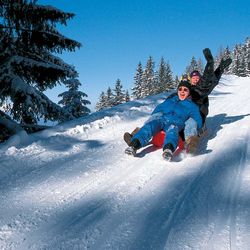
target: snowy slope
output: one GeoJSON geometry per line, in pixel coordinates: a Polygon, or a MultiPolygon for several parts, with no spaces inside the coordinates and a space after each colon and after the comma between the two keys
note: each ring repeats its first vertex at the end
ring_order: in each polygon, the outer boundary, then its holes
{"type": "Polygon", "coordinates": [[[238,78],[231,75],[223,78],[210,97],[210,113],[207,121],[208,135],[201,140],[199,154],[194,157],[187,157],[178,162],[166,162],[161,158],[162,150],[143,149],[137,158],[125,155],[124,150],[126,146],[122,139],[123,133],[143,124],[155,106],[163,100],[169,93],[131,102],[120,106],[60,125],[52,129],[29,136],[21,135],[0,146],[1,161],[0,166],[0,249],[181,249],[250,249],[250,126],[250,78],[238,78]]]}

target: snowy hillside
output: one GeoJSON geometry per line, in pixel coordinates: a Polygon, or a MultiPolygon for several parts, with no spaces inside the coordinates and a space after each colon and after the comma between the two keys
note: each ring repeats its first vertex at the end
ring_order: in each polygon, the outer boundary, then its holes
{"type": "Polygon", "coordinates": [[[175,250],[192,249],[250,249],[250,109],[250,78],[238,78],[231,75],[223,78],[210,97],[210,112],[207,121],[208,135],[202,138],[197,156],[185,158],[178,162],[166,162],[161,158],[162,150],[153,150],[151,146],[141,151],[136,158],[124,154],[125,144],[122,138],[125,131],[131,131],[137,126],[141,126],[156,105],[162,102],[167,93],[138,101],[134,101],[103,112],[94,113],[86,118],[75,120],[31,136],[20,135],[13,138],[5,144],[0,145],[1,162],[0,167],[0,249],[137,249],[171,249],[175,250]]]}

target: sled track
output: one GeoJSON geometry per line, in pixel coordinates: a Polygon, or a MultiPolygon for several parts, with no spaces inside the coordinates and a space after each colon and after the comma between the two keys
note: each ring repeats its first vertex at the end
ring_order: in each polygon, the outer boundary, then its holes
{"type": "Polygon", "coordinates": [[[230,225],[230,249],[237,249],[236,243],[237,241],[236,236],[237,238],[236,225],[236,209],[238,201],[238,195],[240,191],[240,188],[242,180],[242,173],[246,166],[247,153],[249,140],[249,135],[248,135],[244,144],[244,150],[240,151],[241,155],[239,164],[237,168],[237,170],[232,187],[231,197],[230,198],[229,205],[230,225]]]}
{"type": "MultiPolygon", "coordinates": [[[[246,165],[247,151],[249,140],[249,136],[246,136],[246,139],[243,145],[235,145],[236,154],[237,153],[241,155],[238,161],[234,162],[233,154],[229,152],[224,152],[220,159],[211,159],[207,157],[205,161],[207,163],[201,166],[199,171],[194,178],[189,181],[189,183],[182,192],[174,206],[173,209],[165,223],[164,228],[164,234],[166,245],[171,244],[177,233],[175,226],[181,221],[186,220],[195,220],[188,218],[191,213],[192,217],[201,216],[196,214],[202,214],[202,210],[211,203],[217,208],[209,211],[208,220],[208,228],[203,240],[201,247],[205,248],[211,245],[212,240],[218,240],[218,236],[228,230],[230,249],[236,249],[237,240],[236,225],[236,221],[237,213],[236,208],[238,201],[238,195],[240,190],[242,175],[246,165]],[[213,186],[216,181],[221,189],[226,188],[225,194],[224,195],[220,194],[221,198],[225,195],[226,203],[220,202],[213,198],[220,189],[213,186]],[[228,157],[229,154],[232,159],[232,166],[223,166],[223,157],[228,157]],[[224,180],[220,185],[220,181],[225,175],[226,177],[230,171],[229,177],[225,187],[224,180]],[[214,222],[214,217],[219,215],[215,213],[222,213],[214,222]],[[187,208],[191,206],[193,211],[189,211],[187,208]],[[216,212],[221,211],[225,212],[216,212]]],[[[226,132],[228,131],[223,131],[222,136],[226,132]]],[[[216,148],[216,144],[212,146],[216,148]]]]}

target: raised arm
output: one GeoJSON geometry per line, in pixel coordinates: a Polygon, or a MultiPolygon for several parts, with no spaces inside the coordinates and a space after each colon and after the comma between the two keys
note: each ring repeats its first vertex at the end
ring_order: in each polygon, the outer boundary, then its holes
{"type": "Polygon", "coordinates": [[[202,79],[200,83],[197,87],[197,90],[201,93],[202,93],[203,98],[205,96],[208,96],[217,85],[220,82],[214,73],[214,61],[213,57],[209,48],[205,48],[203,51],[204,56],[207,62],[203,74],[202,79]]]}

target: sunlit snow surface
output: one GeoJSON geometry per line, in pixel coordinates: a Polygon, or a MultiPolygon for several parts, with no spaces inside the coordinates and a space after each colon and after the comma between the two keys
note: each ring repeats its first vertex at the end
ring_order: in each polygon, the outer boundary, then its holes
{"type": "Polygon", "coordinates": [[[240,78],[232,76],[223,76],[220,83],[210,96],[210,111],[207,121],[208,133],[201,140],[198,154],[193,157],[182,155],[175,162],[167,162],[162,159],[162,150],[149,147],[140,151],[136,158],[124,154],[125,144],[123,140],[123,133],[142,125],[156,105],[163,101],[170,93],[167,93],[132,102],[57,126],[52,129],[28,136],[24,134],[17,135],[5,144],[0,145],[1,164],[0,169],[0,249],[140,249],[220,249],[250,249],[250,126],[250,78],[240,78]]]}

